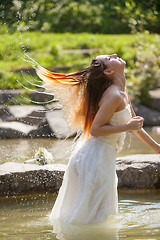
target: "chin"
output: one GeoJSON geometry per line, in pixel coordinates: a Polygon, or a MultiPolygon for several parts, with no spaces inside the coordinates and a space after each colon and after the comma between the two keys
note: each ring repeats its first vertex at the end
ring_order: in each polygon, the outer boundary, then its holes
{"type": "Polygon", "coordinates": [[[119,58],[118,57],[119,62],[124,65],[126,64],[126,63],[123,59],[119,58]]]}
{"type": "Polygon", "coordinates": [[[124,71],[126,63],[124,60],[121,64],[121,69],[123,69],[124,71]]]}
{"type": "Polygon", "coordinates": [[[126,63],[122,58],[122,62],[125,66],[126,63]]]}

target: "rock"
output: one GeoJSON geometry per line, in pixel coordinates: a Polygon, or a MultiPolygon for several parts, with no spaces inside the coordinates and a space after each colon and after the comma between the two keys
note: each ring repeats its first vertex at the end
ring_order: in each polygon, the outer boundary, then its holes
{"type": "Polygon", "coordinates": [[[12,105],[14,106],[8,106],[8,109],[9,111],[12,115],[13,116],[16,118],[25,118],[27,116],[32,114],[32,112],[37,112],[45,110],[43,106],[29,105],[19,105],[21,106],[17,105],[12,105]]]}
{"type": "Polygon", "coordinates": [[[0,90],[0,104],[4,104],[11,100],[12,100],[23,93],[23,90],[0,90]]]}
{"type": "Polygon", "coordinates": [[[51,105],[48,105],[44,107],[42,106],[31,105],[23,106],[11,106],[5,107],[1,106],[0,111],[0,117],[2,121],[0,123],[0,138],[6,139],[28,137],[34,138],[47,137],[56,137],[56,134],[53,132],[46,119],[46,112],[52,113],[55,109],[61,109],[60,103],[56,102],[51,105]]]}
{"type": "Polygon", "coordinates": [[[134,110],[136,114],[136,115],[140,116],[144,118],[144,126],[160,126],[160,112],[147,107],[143,105],[137,103],[133,103],[132,105],[134,110]]]}
{"type": "Polygon", "coordinates": [[[23,138],[42,138],[55,137],[55,135],[52,131],[47,121],[42,121],[38,126],[34,125],[34,126],[18,122],[0,122],[0,138],[3,139],[23,138]]]}
{"type": "Polygon", "coordinates": [[[150,106],[154,109],[160,111],[160,88],[157,88],[157,89],[149,91],[149,93],[151,97],[150,106]]]}
{"type": "Polygon", "coordinates": [[[54,193],[58,191],[61,185],[64,173],[66,167],[65,165],[57,164],[50,164],[42,166],[41,166],[34,164],[9,163],[5,163],[0,166],[0,195],[13,195],[24,194],[42,192],[54,192],[54,193]]]}
{"type": "Polygon", "coordinates": [[[13,117],[13,116],[9,110],[8,107],[7,107],[3,105],[1,105],[0,108],[0,118],[2,121],[6,121],[6,119],[9,119],[13,117]]]}
{"type": "MultiPolygon", "coordinates": [[[[7,90],[0,90],[0,104],[5,104],[10,101],[12,101],[16,103],[16,101],[15,99],[20,96],[21,96],[26,92],[22,89],[10,90],[5,89],[7,90]]],[[[53,98],[54,98],[53,94],[46,93],[44,89],[38,89],[37,91],[35,90],[32,91],[34,92],[28,93],[28,95],[32,101],[39,102],[42,104],[43,104],[43,102],[51,101],[52,99],[54,102],[53,98]]]]}
{"type": "MultiPolygon", "coordinates": [[[[13,138],[30,137],[34,138],[38,137],[63,138],[72,137],[76,135],[75,131],[72,132],[69,128],[67,123],[63,115],[63,111],[59,111],[63,107],[56,101],[51,104],[48,104],[44,106],[31,105],[27,105],[17,106],[18,105],[10,106],[0,106],[0,138],[13,138]]],[[[133,103],[133,107],[137,115],[144,117],[144,127],[149,126],[160,126],[160,112],[150,109],[144,106],[139,104],[133,103]]]]}
{"type": "Polygon", "coordinates": [[[38,92],[34,92],[29,94],[29,98],[30,97],[32,101],[36,102],[40,102],[42,104],[49,101],[52,101],[54,98],[53,94],[51,94],[44,92],[44,88],[43,91],[38,90],[38,92]]]}
{"type": "Polygon", "coordinates": [[[119,181],[118,185],[121,190],[121,188],[132,189],[160,189],[160,154],[139,154],[135,155],[132,155],[118,158],[117,161],[117,173],[119,181]]]}
{"type": "Polygon", "coordinates": [[[6,121],[16,121],[31,125],[39,125],[45,118],[45,113],[46,109],[42,106],[31,105],[21,106],[13,105],[15,106],[8,106],[8,111],[10,114],[10,116],[8,117],[6,117],[6,121]]]}
{"type": "Polygon", "coordinates": [[[50,127],[51,127],[53,133],[55,134],[56,138],[63,138],[70,137],[75,135],[75,132],[71,132],[68,126],[67,122],[66,122],[63,114],[65,114],[62,111],[56,110],[55,111],[49,112],[46,114],[46,117],[50,127]]]}
{"type": "MultiPolygon", "coordinates": [[[[62,183],[63,176],[67,165],[59,164],[49,164],[41,166],[36,164],[32,164],[14,163],[10,162],[0,165],[0,195],[14,195],[31,193],[46,192],[51,192],[53,193],[58,191],[62,183]]],[[[140,154],[136,155],[132,155],[118,158],[117,161],[118,189],[124,189],[145,190],[160,189],[160,155],[156,154],[149,154],[147,155],[140,154]]]]}
{"type": "Polygon", "coordinates": [[[38,128],[36,127],[38,126],[31,126],[23,123],[15,122],[0,122],[0,138],[4,139],[5,137],[5,139],[18,138],[27,137],[28,134],[32,131],[38,128]]]}
{"type": "Polygon", "coordinates": [[[35,138],[51,138],[56,137],[54,133],[52,131],[47,121],[45,120],[39,124],[37,128],[32,130],[33,131],[30,131],[26,137],[35,138]]]}

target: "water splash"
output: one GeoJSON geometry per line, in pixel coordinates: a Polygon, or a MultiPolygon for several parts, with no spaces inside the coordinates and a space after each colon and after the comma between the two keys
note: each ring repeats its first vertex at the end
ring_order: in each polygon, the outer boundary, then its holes
{"type": "Polygon", "coordinates": [[[127,195],[120,193],[120,210],[119,217],[109,220],[107,227],[105,224],[81,225],[57,225],[55,229],[48,223],[48,216],[53,205],[56,197],[55,195],[51,194],[24,196],[13,198],[0,199],[1,209],[1,215],[3,219],[1,226],[0,238],[16,239],[20,236],[23,240],[34,239],[56,239],[65,240],[79,240],[104,240],[123,239],[127,240],[144,239],[159,239],[160,228],[159,221],[159,214],[160,206],[158,205],[159,199],[159,194],[136,193],[127,195]],[[141,210],[141,206],[147,201],[146,209],[141,210]],[[136,209],[138,210],[139,214],[136,214],[136,209]],[[135,203],[134,199],[138,200],[135,203]],[[155,211],[152,211],[153,207],[155,211]],[[53,236],[55,232],[56,236],[53,236]]]}
{"type": "MultiPolygon", "coordinates": [[[[45,89],[44,86],[36,84],[35,84],[31,82],[27,79],[26,78],[22,70],[21,73],[26,82],[35,87],[36,87],[40,88],[45,89]]],[[[31,75],[28,70],[28,74],[30,74],[30,75],[34,81],[36,81],[40,83],[42,83],[42,81],[38,81],[37,79],[33,78],[33,76],[31,76],[31,75]]]]}
{"type": "MultiPolygon", "coordinates": [[[[12,105],[19,105],[19,104],[23,105],[24,102],[30,104],[38,105],[37,109],[39,106],[43,106],[43,109],[38,109],[34,110],[37,112],[45,115],[40,116],[36,116],[28,115],[28,119],[38,119],[43,121],[45,118],[46,114],[58,109],[58,110],[61,108],[51,104],[55,102],[55,100],[53,95],[54,94],[49,92],[45,93],[45,88],[42,84],[42,80],[39,79],[39,80],[35,78],[33,73],[33,76],[30,70],[29,72],[29,69],[26,76],[24,69],[20,71],[22,78],[22,82],[19,77],[15,79],[16,81],[27,94],[33,93],[38,94],[40,95],[40,99],[42,94],[46,94],[46,96],[53,97],[52,100],[40,100],[38,101],[34,99],[29,99],[25,94],[21,93],[19,96],[19,98],[15,98],[11,96],[8,98],[9,102],[8,103],[4,103],[5,106],[12,105]],[[21,97],[22,101],[20,99],[21,97]]],[[[21,23],[22,18],[20,8],[21,10],[21,6],[19,6],[19,10],[17,12],[17,28],[18,36],[15,40],[11,37],[10,36],[11,42],[11,47],[13,51],[17,54],[18,58],[20,58],[26,63],[33,67],[32,68],[36,70],[41,65],[37,62],[27,53],[28,49],[26,46],[26,43],[24,43],[23,36],[23,31],[21,23]],[[22,51],[22,55],[21,57],[16,47],[17,42],[20,43],[21,51],[22,51]]],[[[72,151],[72,147],[66,151],[66,153],[60,153],[58,154],[56,149],[53,151],[55,155],[54,156],[58,159],[62,159],[62,154],[65,159],[64,155],[68,154],[72,151]]],[[[64,140],[60,142],[61,148],[63,148],[64,143],[69,136],[68,134],[64,140]]],[[[10,115],[5,108],[4,111],[8,116],[8,120],[10,117],[10,115]]],[[[53,132],[50,136],[52,138],[56,137],[54,133],[53,132]]],[[[44,123],[42,127],[45,127],[49,125],[44,123]]],[[[29,124],[33,126],[33,121],[29,121],[31,122],[29,124]]],[[[25,122],[22,120],[23,123],[27,123],[27,121],[25,122]]]]}
{"type": "Polygon", "coordinates": [[[35,70],[39,67],[41,67],[39,63],[38,63],[33,59],[26,53],[24,53],[24,56],[27,58],[22,58],[24,61],[30,63],[35,70]]]}

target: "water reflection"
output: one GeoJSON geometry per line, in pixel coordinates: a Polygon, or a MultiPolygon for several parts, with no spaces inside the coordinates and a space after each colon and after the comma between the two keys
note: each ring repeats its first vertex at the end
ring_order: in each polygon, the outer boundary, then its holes
{"type": "Polygon", "coordinates": [[[49,152],[51,152],[56,163],[67,163],[70,155],[70,147],[71,147],[73,143],[73,139],[62,140],[56,139],[9,139],[7,140],[0,140],[0,157],[1,163],[8,161],[17,162],[25,162],[25,160],[32,159],[39,148],[42,147],[46,148],[49,152]]]}
{"type": "Polygon", "coordinates": [[[49,222],[48,216],[50,213],[54,203],[56,196],[51,194],[24,196],[12,197],[6,198],[0,197],[0,239],[5,240],[57,240],[119,240],[123,239],[128,240],[141,240],[143,239],[158,240],[160,235],[160,192],[135,192],[134,193],[124,192],[119,192],[119,213],[117,217],[111,218],[104,222],[99,224],[85,225],[76,225],[55,223],[53,227],[49,222]]]}
{"type": "Polygon", "coordinates": [[[59,222],[54,222],[54,226],[53,230],[58,240],[112,240],[127,239],[125,240],[146,239],[155,240],[159,239],[160,233],[160,212],[159,193],[155,194],[149,193],[140,193],[142,194],[125,195],[125,199],[123,195],[120,196],[119,205],[119,213],[116,217],[112,217],[108,219],[102,223],[86,225],[81,225],[63,224],[59,222]]]}
{"type": "Polygon", "coordinates": [[[55,233],[58,240],[103,240],[112,239],[114,240],[119,239],[119,235],[118,234],[120,227],[120,222],[117,217],[117,219],[112,217],[113,218],[111,218],[107,220],[102,223],[88,224],[87,225],[79,224],[73,225],[75,224],[68,224],[57,222],[59,221],[55,222],[54,223],[53,233],[55,233]]]}

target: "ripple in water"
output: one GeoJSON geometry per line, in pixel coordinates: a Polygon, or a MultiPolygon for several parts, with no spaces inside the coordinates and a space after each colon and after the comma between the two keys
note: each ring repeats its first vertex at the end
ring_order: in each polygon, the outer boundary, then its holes
{"type": "Polygon", "coordinates": [[[55,223],[54,229],[48,220],[48,216],[53,206],[56,196],[49,194],[38,196],[39,195],[13,197],[7,198],[0,198],[0,239],[9,240],[38,240],[45,239],[54,240],[58,239],[63,240],[110,240],[114,239],[139,240],[141,239],[156,240],[160,239],[160,205],[159,200],[160,194],[159,192],[141,193],[124,193],[120,192],[119,199],[119,213],[115,218],[110,218],[102,223],[86,225],[76,225],[55,223]]]}

